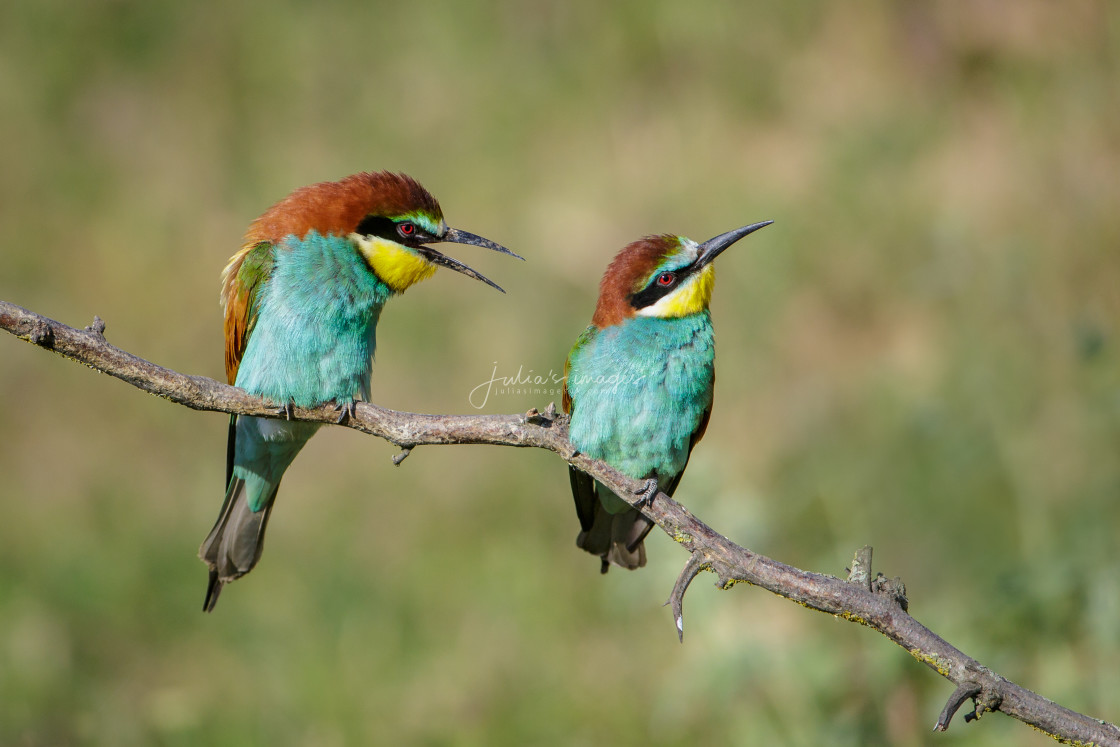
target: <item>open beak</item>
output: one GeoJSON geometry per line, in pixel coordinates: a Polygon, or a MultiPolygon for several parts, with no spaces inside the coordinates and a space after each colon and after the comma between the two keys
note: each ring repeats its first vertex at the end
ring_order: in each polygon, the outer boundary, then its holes
{"type": "Polygon", "coordinates": [[[719,235],[699,245],[699,252],[692,269],[698,270],[710,263],[723,251],[744,237],[774,222],[767,220],[742,227],[719,235]]]}
{"type": "MultiPolygon", "coordinates": [[[[433,248],[426,246],[421,246],[416,249],[430,262],[436,265],[448,268],[485,283],[501,292],[506,292],[501,287],[480,273],[461,262],[452,258],[433,248]]],[[[521,259],[523,258],[504,247],[486,238],[461,230],[451,228],[437,241],[459,243],[480,246],[521,259]]]]}
{"type": "Polygon", "coordinates": [[[511,251],[503,246],[483,237],[468,232],[453,228],[449,228],[440,240],[446,242],[452,242],[479,246],[483,247],[524,260],[524,258],[511,251]]]}

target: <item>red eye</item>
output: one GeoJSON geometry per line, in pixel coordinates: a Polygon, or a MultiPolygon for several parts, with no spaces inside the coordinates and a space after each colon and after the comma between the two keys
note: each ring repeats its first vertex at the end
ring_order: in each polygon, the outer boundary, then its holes
{"type": "Polygon", "coordinates": [[[410,222],[405,222],[398,225],[398,232],[405,237],[410,237],[414,235],[416,231],[416,225],[410,222]]]}
{"type": "Polygon", "coordinates": [[[672,285],[676,278],[675,274],[671,272],[665,272],[658,276],[657,281],[658,285],[665,287],[672,285]]]}

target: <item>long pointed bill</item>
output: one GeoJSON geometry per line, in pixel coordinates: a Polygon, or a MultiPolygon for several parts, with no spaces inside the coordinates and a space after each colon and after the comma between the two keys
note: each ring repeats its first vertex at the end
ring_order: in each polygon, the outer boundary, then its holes
{"type": "Polygon", "coordinates": [[[698,270],[711,262],[723,251],[744,237],[774,222],[768,220],[746,226],[721,234],[699,245],[699,252],[693,267],[698,270]]]}
{"type": "Polygon", "coordinates": [[[503,288],[468,266],[432,248],[425,246],[421,246],[416,249],[430,262],[436,265],[448,268],[485,283],[501,292],[505,293],[503,288]]]}
{"type": "Polygon", "coordinates": [[[449,228],[440,241],[458,243],[479,246],[523,260],[524,258],[497,243],[483,237],[468,232],[453,228],[449,228]]]}

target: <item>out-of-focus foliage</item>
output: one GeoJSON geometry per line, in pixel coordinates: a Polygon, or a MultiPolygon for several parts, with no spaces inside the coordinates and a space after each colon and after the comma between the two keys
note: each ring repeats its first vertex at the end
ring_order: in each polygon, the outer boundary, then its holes
{"type": "MultiPolygon", "coordinates": [[[[718,339],[716,413],[677,496],[707,522],[749,547],[803,567],[840,575],[858,545],[873,544],[877,569],[906,580],[916,617],[1000,672],[1073,708],[1116,721],[1120,709],[1120,11],[1102,2],[684,3],[658,0],[548,3],[215,2],[8,0],[0,13],[0,297],[79,327],[102,315],[110,342],[184,372],[222,377],[218,274],[251,219],[294,187],[367,169],[407,170],[439,196],[451,224],[494,238],[526,256],[524,264],[462,246],[452,250],[509,289],[506,297],[447,272],[392,302],[380,324],[374,399],[397,409],[472,413],[471,391],[491,378],[560,372],[567,349],[591,316],[599,277],[614,250],[646,232],[677,232],[701,239],[756,219],[777,222],[723,256],[713,309],[718,339]]],[[[745,587],[723,594],[700,582],[689,592],[686,643],[679,645],[663,601],[686,555],[663,535],[651,537],[647,569],[599,577],[597,560],[579,552],[564,464],[544,452],[475,447],[420,449],[395,469],[390,445],[337,428],[318,435],[287,474],[261,566],[226,591],[214,616],[200,613],[206,572],[194,554],[221,504],[226,418],[169,405],[9,338],[0,342],[0,743],[22,745],[650,744],[924,744],[950,685],[881,637],[745,587]]],[[[1009,718],[953,723],[955,745],[1051,744],[1009,718]]],[[[495,386],[480,412],[518,412],[559,399],[557,392],[495,386]]]]}

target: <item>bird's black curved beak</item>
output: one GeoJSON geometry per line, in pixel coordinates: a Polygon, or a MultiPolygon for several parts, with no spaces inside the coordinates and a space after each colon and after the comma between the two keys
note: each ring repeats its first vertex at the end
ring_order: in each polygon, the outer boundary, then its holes
{"type": "Polygon", "coordinates": [[[448,228],[447,232],[438,240],[446,242],[451,242],[479,246],[486,248],[524,260],[524,258],[501,245],[490,240],[472,233],[453,228],[448,228]]]}
{"type": "Polygon", "coordinates": [[[771,219],[742,227],[719,235],[710,239],[699,245],[699,252],[696,260],[693,265],[694,269],[698,270],[710,263],[723,251],[744,237],[772,223],[771,219]]]}
{"type": "MultiPolygon", "coordinates": [[[[504,289],[467,265],[452,258],[433,248],[426,246],[419,246],[418,250],[426,259],[434,264],[454,270],[469,277],[479,280],[504,293],[504,289]]],[[[481,236],[454,228],[449,228],[443,236],[428,240],[459,243],[479,246],[523,260],[523,258],[503,246],[481,236]]]]}
{"type": "Polygon", "coordinates": [[[466,265],[430,247],[420,246],[416,250],[431,263],[454,270],[469,277],[479,280],[504,293],[504,289],[480,273],[466,265]]]}

